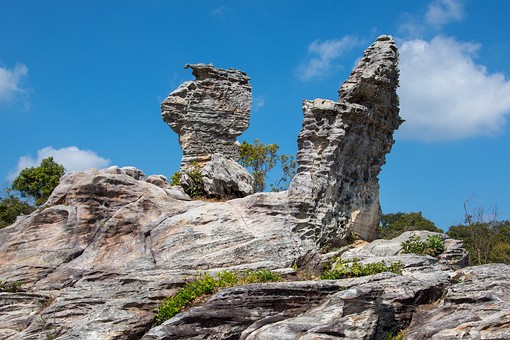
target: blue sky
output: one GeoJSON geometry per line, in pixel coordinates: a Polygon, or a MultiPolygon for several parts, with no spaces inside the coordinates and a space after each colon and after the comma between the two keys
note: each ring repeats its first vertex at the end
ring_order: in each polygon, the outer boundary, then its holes
{"type": "Polygon", "coordinates": [[[1,146],[0,178],[7,182],[20,168],[36,165],[43,157],[52,156],[69,170],[97,167],[134,165],[148,174],[170,175],[178,169],[181,153],[176,134],[160,119],[160,102],[182,82],[193,79],[190,70],[182,69],[185,63],[212,63],[217,67],[242,69],[252,78],[254,104],[249,129],[238,139],[252,141],[255,137],[267,143],[278,143],[284,153],[294,153],[302,119],[301,100],[318,98],[337,99],[337,91],[364,50],[381,34],[393,34],[401,51],[401,115],[406,121],[396,135],[396,143],[380,176],[382,208],[384,212],[419,211],[443,228],[463,221],[463,201],[470,200],[470,206],[497,207],[500,219],[510,219],[510,181],[508,176],[510,135],[507,119],[510,114],[510,28],[508,24],[510,1],[501,0],[361,1],[265,1],[182,1],[82,0],[70,1],[2,0],[0,7],[0,96],[1,146]]]}

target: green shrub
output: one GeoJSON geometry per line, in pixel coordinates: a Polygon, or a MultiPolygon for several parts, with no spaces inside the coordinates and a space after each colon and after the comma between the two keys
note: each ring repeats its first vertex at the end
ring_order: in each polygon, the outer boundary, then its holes
{"type": "Polygon", "coordinates": [[[23,284],[23,282],[21,281],[10,282],[6,281],[1,281],[0,279],[0,292],[17,292],[22,291],[21,287],[23,284]]]}
{"type": "Polygon", "coordinates": [[[21,200],[15,196],[11,194],[4,198],[0,198],[0,228],[8,226],[14,223],[17,217],[21,215],[25,215],[29,214],[35,210],[35,208],[27,203],[21,200]]]}
{"type": "Polygon", "coordinates": [[[181,174],[179,171],[177,171],[171,176],[170,185],[173,186],[180,186],[181,174]]]}
{"type": "Polygon", "coordinates": [[[421,240],[421,238],[416,235],[412,235],[408,240],[404,241],[401,245],[403,253],[407,254],[412,253],[422,255],[427,255],[436,256],[442,253],[445,249],[444,242],[439,235],[429,235],[426,241],[421,240]]]}
{"type": "Polygon", "coordinates": [[[241,284],[254,283],[275,282],[281,280],[281,275],[266,269],[259,269],[261,270],[249,271],[242,273],[227,271],[220,272],[214,277],[207,273],[203,274],[199,279],[188,282],[173,296],[165,298],[160,306],[155,318],[155,325],[159,325],[177,314],[184,308],[200,297],[212,294],[221,288],[229,287],[241,284]]]}
{"type": "Polygon", "coordinates": [[[377,238],[390,239],[397,237],[407,231],[414,231],[423,230],[441,233],[443,233],[443,231],[435,226],[433,222],[423,216],[421,212],[415,212],[405,213],[399,212],[397,213],[383,214],[377,230],[377,238]]]}
{"type": "Polygon", "coordinates": [[[341,261],[332,269],[324,271],[320,278],[324,280],[329,279],[339,279],[357,277],[372,275],[384,272],[392,272],[400,275],[402,272],[403,264],[399,261],[386,266],[385,260],[380,262],[363,264],[358,262],[360,260],[356,259],[352,262],[345,262],[341,261]]]}

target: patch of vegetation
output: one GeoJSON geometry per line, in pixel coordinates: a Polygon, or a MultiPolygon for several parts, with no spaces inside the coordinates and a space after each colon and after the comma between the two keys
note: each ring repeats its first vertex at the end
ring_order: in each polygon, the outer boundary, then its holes
{"type": "Polygon", "coordinates": [[[28,215],[36,209],[26,202],[22,201],[17,197],[9,193],[5,198],[0,198],[0,228],[3,228],[12,224],[16,221],[16,218],[21,215],[28,215]]]}
{"type": "Polygon", "coordinates": [[[22,170],[12,183],[12,189],[20,192],[21,196],[34,200],[36,206],[39,206],[45,203],[55,188],[59,183],[61,178],[66,171],[62,165],[55,162],[51,156],[42,160],[40,165],[37,167],[31,167],[22,170]]]}
{"type": "MultiPolygon", "coordinates": [[[[199,163],[195,161],[191,163],[185,171],[185,175],[187,180],[186,182],[187,184],[184,188],[185,192],[192,198],[197,198],[201,197],[205,195],[204,190],[203,177],[199,163]]],[[[182,173],[179,177],[179,182],[181,178],[182,173]]]]}
{"type": "Polygon", "coordinates": [[[179,171],[177,171],[171,176],[170,185],[173,186],[180,186],[181,174],[179,171]]]}
{"type": "Polygon", "coordinates": [[[279,146],[275,144],[265,144],[256,138],[252,144],[245,141],[241,144],[240,153],[240,158],[239,163],[250,171],[255,181],[254,188],[256,192],[260,192],[265,191],[268,174],[279,162],[281,166],[281,177],[274,183],[270,184],[271,191],[279,191],[286,190],[292,179],[296,173],[297,163],[294,156],[284,154],[278,155],[279,146]]]}
{"type": "Polygon", "coordinates": [[[18,216],[30,214],[39,206],[45,203],[55,188],[59,183],[61,177],[65,171],[63,166],[54,162],[52,156],[43,160],[39,166],[23,169],[10,186],[2,190],[0,194],[0,229],[13,224],[18,216]]]}
{"type": "Polygon", "coordinates": [[[24,290],[20,287],[23,285],[23,282],[21,281],[7,282],[9,281],[1,281],[0,279],[0,292],[13,292],[11,293],[23,291],[24,290]]]}
{"type": "Polygon", "coordinates": [[[199,279],[188,282],[173,296],[165,298],[159,308],[158,312],[155,317],[155,325],[158,325],[169,319],[180,312],[184,308],[189,305],[198,298],[212,294],[222,288],[231,287],[236,285],[245,284],[271,282],[281,281],[281,275],[266,269],[259,269],[261,270],[249,271],[240,273],[238,272],[224,271],[220,272],[214,277],[207,273],[203,274],[199,279]]]}
{"type": "Polygon", "coordinates": [[[469,265],[479,265],[491,263],[503,263],[510,264],[510,221],[495,221],[493,222],[479,222],[463,225],[451,226],[447,233],[449,237],[463,241],[463,247],[469,252],[469,265]]]}
{"type": "Polygon", "coordinates": [[[441,233],[444,231],[435,226],[433,222],[422,216],[422,212],[415,212],[407,213],[397,212],[399,213],[383,214],[377,230],[377,238],[390,239],[397,237],[407,231],[414,231],[423,230],[441,233]]]}
{"type": "Polygon", "coordinates": [[[373,263],[368,263],[366,264],[360,263],[358,259],[356,259],[352,262],[347,262],[341,261],[335,265],[333,269],[326,269],[320,277],[320,279],[326,280],[335,279],[339,279],[357,277],[372,275],[384,272],[390,272],[398,274],[402,274],[403,265],[400,261],[387,265],[384,261],[373,263]]]}
{"type": "Polygon", "coordinates": [[[438,235],[429,235],[426,241],[423,241],[420,237],[416,235],[412,235],[408,240],[404,241],[401,245],[404,254],[408,254],[412,253],[420,255],[427,255],[436,256],[442,253],[445,249],[444,242],[442,238],[438,235]]]}

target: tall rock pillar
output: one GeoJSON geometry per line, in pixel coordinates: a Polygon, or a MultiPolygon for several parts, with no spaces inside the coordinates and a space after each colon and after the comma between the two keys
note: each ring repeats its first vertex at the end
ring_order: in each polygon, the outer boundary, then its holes
{"type": "Polygon", "coordinates": [[[370,47],[366,49],[362,58],[345,83],[340,88],[338,102],[323,99],[307,100],[303,102],[304,118],[301,131],[298,137],[298,172],[289,189],[289,196],[297,205],[298,223],[294,230],[304,238],[313,238],[320,246],[339,244],[353,232],[366,240],[374,239],[381,212],[379,201],[379,186],[377,177],[394,142],[393,133],[403,121],[399,116],[399,102],[396,90],[398,86],[398,50],[391,36],[380,36],[370,47]]]}
{"type": "Polygon", "coordinates": [[[169,95],[161,106],[163,119],[178,135],[183,155],[180,168],[181,174],[181,184],[188,193],[193,186],[195,192],[211,197],[241,197],[253,193],[253,178],[242,166],[237,163],[239,159],[240,145],[236,138],[248,128],[252,103],[250,79],[244,72],[232,69],[227,70],[217,68],[209,64],[187,64],[184,68],[191,68],[196,80],[185,82],[169,95]],[[193,171],[200,171],[201,181],[197,182],[188,176],[191,166],[193,171]]]}
{"type": "Polygon", "coordinates": [[[218,153],[235,161],[239,160],[239,144],[235,138],[240,135],[248,128],[252,103],[250,79],[244,72],[232,69],[227,70],[217,68],[209,64],[187,64],[184,68],[191,68],[196,80],[185,82],[172,92],[161,105],[163,119],[179,136],[179,140],[183,153],[181,170],[193,162],[204,163],[210,161],[213,154],[218,153]]]}

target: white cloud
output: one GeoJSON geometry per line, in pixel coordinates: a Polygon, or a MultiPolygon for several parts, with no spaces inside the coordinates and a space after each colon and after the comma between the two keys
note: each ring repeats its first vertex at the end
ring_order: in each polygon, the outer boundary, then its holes
{"type": "Polygon", "coordinates": [[[214,7],[211,11],[210,9],[210,14],[213,16],[223,16],[227,8],[224,6],[220,6],[215,8],[214,7]]]}
{"type": "Polygon", "coordinates": [[[338,58],[346,51],[360,44],[360,42],[355,38],[351,36],[346,36],[341,39],[327,40],[323,41],[315,40],[308,47],[309,59],[301,64],[298,70],[300,79],[304,81],[313,79],[314,78],[322,78],[332,71],[333,67],[332,62],[338,58]]]}
{"type": "Polygon", "coordinates": [[[257,111],[264,107],[265,103],[265,101],[263,98],[259,97],[253,97],[253,101],[252,105],[253,111],[257,111]]]}
{"type": "Polygon", "coordinates": [[[438,27],[442,26],[449,23],[453,21],[459,21],[463,19],[464,15],[464,10],[463,6],[462,1],[458,0],[436,0],[429,4],[428,9],[425,15],[425,21],[430,25],[438,27]]]}
{"type": "Polygon", "coordinates": [[[19,158],[17,166],[9,175],[8,179],[13,181],[22,169],[29,167],[35,167],[39,165],[44,158],[53,157],[54,161],[63,165],[66,171],[85,170],[91,168],[104,168],[110,164],[110,160],[98,156],[95,152],[88,150],[82,150],[75,146],[71,146],[58,149],[54,149],[53,147],[48,147],[38,150],[36,159],[29,156],[23,156],[19,158]]]}
{"type": "Polygon", "coordinates": [[[21,99],[26,95],[26,90],[21,86],[21,82],[23,78],[27,76],[28,72],[28,68],[22,64],[18,64],[12,69],[5,68],[0,66],[0,104],[11,103],[21,99]]]}
{"type": "Polygon", "coordinates": [[[506,120],[506,115],[510,113],[510,81],[501,73],[489,73],[485,67],[474,62],[475,53],[481,46],[471,43],[460,42],[452,38],[438,36],[429,41],[417,39],[403,42],[400,51],[400,68],[401,72],[399,93],[401,105],[401,115],[406,121],[399,132],[399,136],[405,139],[432,140],[453,140],[476,136],[491,136],[501,132],[506,120]]]}

